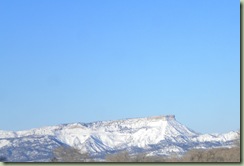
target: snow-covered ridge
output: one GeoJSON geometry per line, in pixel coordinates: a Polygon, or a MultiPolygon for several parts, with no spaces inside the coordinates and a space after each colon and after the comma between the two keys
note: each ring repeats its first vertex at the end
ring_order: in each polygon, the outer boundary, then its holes
{"type": "Polygon", "coordinates": [[[149,154],[163,155],[167,155],[173,152],[178,153],[183,153],[190,149],[195,148],[231,147],[233,142],[239,137],[239,132],[231,132],[223,134],[201,134],[190,129],[177,121],[174,115],[167,115],[165,116],[159,116],[108,121],[100,121],[88,123],[74,123],[51,126],[16,132],[8,131],[0,131],[0,151],[13,161],[17,161],[21,154],[31,154],[29,158],[22,158],[22,161],[40,159],[44,158],[46,159],[52,155],[52,149],[53,149],[59,146],[70,146],[78,149],[83,153],[87,152],[93,155],[97,155],[101,157],[102,154],[110,153],[126,149],[133,153],[135,153],[143,151],[149,154]],[[9,151],[13,151],[14,153],[9,154],[9,151]],[[34,154],[30,153],[33,151],[35,152],[34,154]]]}
{"type": "Polygon", "coordinates": [[[200,142],[208,142],[206,141],[210,142],[212,141],[221,142],[225,142],[237,139],[240,135],[240,133],[238,132],[231,131],[231,132],[220,134],[204,134],[200,135],[197,137],[192,139],[193,141],[200,142]]]}
{"type": "Polygon", "coordinates": [[[108,126],[113,125],[117,126],[120,125],[127,124],[127,126],[134,127],[140,127],[146,124],[144,123],[147,121],[149,121],[154,122],[160,120],[160,121],[164,121],[175,120],[175,116],[173,115],[160,115],[162,116],[157,116],[142,118],[131,118],[118,120],[98,121],[87,123],[77,123],[63,124],[55,126],[50,126],[38,128],[30,129],[31,130],[16,131],[18,132],[10,131],[6,131],[0,130],[0,138],[5,138],[18,137],[32,135],[55,135],[55,131],[67,128],[73,129],[71,128],[90,128],[94,129],[108,126]],[[130,125],[135,123],[137,123],[137,125],[131,125],[133,126],[130,125]]]}

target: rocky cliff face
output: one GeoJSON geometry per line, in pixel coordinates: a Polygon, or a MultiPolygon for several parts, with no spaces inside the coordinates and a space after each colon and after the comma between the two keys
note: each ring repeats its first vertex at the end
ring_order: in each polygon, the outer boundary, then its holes
{"type": "Polygon", "coordinates": [[[168,115],[164,116],[161,116],[110,121],[102,121],[90,123],[75,123],[41,128],[24,131],[14,132],[0,131],[0,150],[1,154],[8,158],[9,161],[19,162],[24,161],[49,161],[52,156],[52,150],[60,146],[70,146],[78,149],[83,153],[87,152],[91,155],[103,159],[107,153],[114,153],[122,150],[126,150],[133,154],[139,152],[143,152],[149,155],[168,155],[174,153],[182,154],[188,150],[194,148],[201,148],[230,147],[238,136],[238,132],[232,132],[224,134],[206,134],[202,135],[188,128],[176,120],[174,115],[168,115]]]}

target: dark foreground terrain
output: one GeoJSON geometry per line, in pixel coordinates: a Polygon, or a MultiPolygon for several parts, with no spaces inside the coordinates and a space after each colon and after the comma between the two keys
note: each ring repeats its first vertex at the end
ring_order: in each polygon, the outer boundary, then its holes
{"type": "MultiPolygon", "coordinates": [[[[240,148],[238,147],[234,147],[232,148],[219,148],[206,150],[198,149],[191,150],[181,156],[174,155],[166,157],[158,156],[147,156],[143,153],[131,156],[127,151],[124,151],[114,154],[107,155],[105,161],[101,161],[104,162],[240,162],[240,148]]],[[[80,154],[77,150],[68,148],[69,149],[65,148],[62,147],[57,149],[53,152],[55,157],[50,161],[55,162],[98,162],[87,154],[80,154]]]]}

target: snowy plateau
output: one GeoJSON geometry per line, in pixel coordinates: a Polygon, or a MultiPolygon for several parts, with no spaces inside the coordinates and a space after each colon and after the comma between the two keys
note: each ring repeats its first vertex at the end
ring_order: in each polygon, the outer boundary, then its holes
{"type": "Polygon", "coordinates": [[[230,147],[234,146],[234,142],[238,139],[239,133],[232,131],[228,133],[220,134],[201,134],[190,129],[177,121],[174,115],[167,115],[165,116],[161,116],[129,119],[110,121],[101,121],[89,123],[77,123],[65,124],[15,132],[11,131],[4,131],[0,130],[0,156],[6,157],[8,162],[49,162],[53,156],[53,150],[60,146],[68,146],[76,148],[82,153],[89,153],[89,155],[102,161],[108,153],[109,154],[116,153],[120,151],[127,150],[130,154],[143,153],[150,155],[165,156],[173,154],[181,155],[191,149],[205,149],[223,147],[230,147]]]}

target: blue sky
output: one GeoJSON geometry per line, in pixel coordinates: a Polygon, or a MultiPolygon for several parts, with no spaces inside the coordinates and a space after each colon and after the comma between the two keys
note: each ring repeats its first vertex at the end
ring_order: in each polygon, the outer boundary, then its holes
{"type": "Polygon", "coordinates": [[[190,0],[84,0],[61,0],[17,1],[19,0],[0,1],[0,111],[1,115],[0,130],[21,130],[65,123],[80,122],[88,122],[100,120],[111,120],[172,114],[176,115],[178,121],[199,132],[205,133],[226,132],[240,129],[240,16],[240,1],[224,0],[220,2],[216,0],[206,0],[202,1],[190,0]]]}

